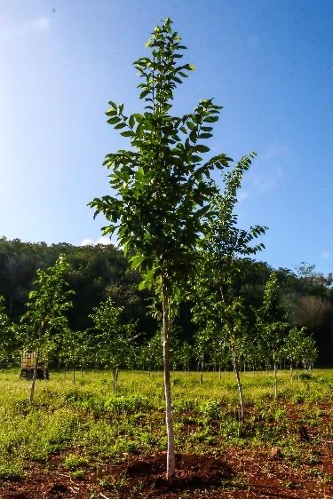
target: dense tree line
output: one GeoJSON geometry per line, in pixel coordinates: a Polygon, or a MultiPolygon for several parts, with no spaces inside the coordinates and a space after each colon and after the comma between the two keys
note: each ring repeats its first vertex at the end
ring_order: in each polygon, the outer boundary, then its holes
{"type": "MultiPolygon", "coordinates": [[[[133,344],[139,348],[128,360],[130,365],[148,369],[161,368],[161,345],[159,333],[159,318],[154,318],[149,312],[153,298],[147,290],[138,291],[139,275],[130,266],[122,251],[111,245],[76,246],[65,243],[48,245],[44,243],[28,243],[3,237],[0,241],[0,295],[2,299],[0,307],[8,322],[18,326],[22,317],[26,313],[29,293],[34,288],[33,283],[36,279],[38,270],[45,270],[54,265],[60,255],[65,255],[69,265],[65,276],[70,290],[74,292],[72,299],[73,306],[67,313],[70,332],[87,332],[84,337],[89,337],[90,350],[99,336],[94,330],[94,312],[108,299],[119,310],[119,321],[124,325],[133,325],[135,339],[133,344]]],[[[318,351],[317,366],[332,366],[332,278],[315,272],[314,266],[302,264],[294,271],[284,268],[274,269],[267,264],[246,257],[237,259],[239,272],[234,276],[232,290],[235,297],[241,297],[247,316],[247,325],[251,329],[255,326],[256,318],[252,311],[262,308],[265,287],[273,270],[277,279],[279,302],[282,311],[293,325],[305,328],[315,341],[318,351]]],[[[196,345],[199,328],[192,320],[195,302],[183,300],[181,304],[173,333],[172,366],[176,368],[198,367],[199,358],[193,355],[192,347],[196,345]]],[[[17,337],[1,335],[2,346],[1,361],[2,366],[18,364],[17,337]]],[[[59,353],[54,358],[54,363],[65,364],[64,355],[59,353]]],[[[206,359],[207,366],[215,366],[214,360],[206,359]]],[[[5,321],[1,319],[0,328],[5,328],[5,321]]],[[[227,360],[226,366],[231,366],[227,360]]]]}

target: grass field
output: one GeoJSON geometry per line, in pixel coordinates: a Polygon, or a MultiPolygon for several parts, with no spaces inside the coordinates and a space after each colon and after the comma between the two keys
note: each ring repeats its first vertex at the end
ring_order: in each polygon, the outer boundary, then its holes
{"type": "MultiPolygon", "coordinates": [[[[62,474],[68,481],[63,480],[63,494],[49,488],[47,495],[33,498],[75,498],[88,497],[107,498],[160,496],[156,486],[148,488],[143,479],[134,481],[125,474],[112,473],[106,464],[121,464],[161,454],[166,447],[163,382],[162,373],[120,372],[119,396],[113,396],[110,373],[101,371],[78,374],[73,384],[71,373],[51,372],[49,381],[37,381],[34,405],[29,405],[29,382],[19,379],[19,370],[0,371],[0,498],[11,490],[29,493],[28,486],[33,474],[62,474]]],[[[197,488],[178,490],[174,496],[208,497],[224,490],[226,498],[241,498],[252,497],[252,483],[246,469],[239,470],[233,458],[239,456],[258,462],[257,453],[270,457],[275,465],[287,468],[280,483],[295,498],[302,498],[307,481],[303,479],[303,486],[290,477],[294,471],[298,474],[302,469],[309,483],[308,498],[331,496],[331,470],[327,462],[331,452],[332,430],[332,370],[313,370],[311,374],[294,374],[292,382],[288,371],[278,373],[278,400],[273,399],[273,378],[270,372],[242,373],[246,404],[246,417],[244,422],[240,422],[234,373],[223,372],[220,379],[217,373],[205,373],[203,385],[197,372],[173,372],[172,377],[174,421],[177,453],[183,456],[228,457],[233,449],[230,462],[233,472],[225,481],[197,488]]]]}

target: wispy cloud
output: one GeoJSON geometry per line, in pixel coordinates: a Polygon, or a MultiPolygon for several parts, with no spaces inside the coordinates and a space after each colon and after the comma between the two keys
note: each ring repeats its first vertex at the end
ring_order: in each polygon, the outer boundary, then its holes
{"type": "Polygon", "coordinates": [[[243,189],[242,189],[238,192],[237,197],[239,203],[241,203],[242,202],[249,197],[249,193],[243,189]]]}
{"type": "Polygon", "coordinates": [[[278,168],[270,172],[253,173],[252,182],[256,190],[261,193],[267,193],[273,191],[278,185],[281,178],[283,174],[281,169],[278,168]]]}
{"type": "Polygon", "coordinates": [[[10,39],[27,36],[34,33],[43,33],[49,30],[51,23],[51,19],[48,17],[40,17],[33,19],[29,20],[13,25],[1,28],[0,29],[0,39],[10,39]]]}
{"type": "Polygon", "coordinates": [[[283,176],[284,168],[284,163],[290,152],[290,148],[283,144],[280,145],[276,145],[269,147],[263,152],[258,154],[257,159],[259,163],[258,167],[254,167],[250,174],[250,180],[255,190],[259,193],[268,193],[274,190],[279,184],[283,176]]]}
{"type": "Polygon", "coordinates": [[[258,154],[257,158],[259,161],[278,160],[285,158],[290,152],[290,148],[286,145],[282,144],[281,145],[277,145],[268,147],[267,150],[263,151],[263,152],[258,154]]]}
{"type": "Polygon", "coordinates": [[[332,254],[329,251],[325,250],[321,252],[321,258],[324,260],[330,260],[332,258],[332,254]]]}

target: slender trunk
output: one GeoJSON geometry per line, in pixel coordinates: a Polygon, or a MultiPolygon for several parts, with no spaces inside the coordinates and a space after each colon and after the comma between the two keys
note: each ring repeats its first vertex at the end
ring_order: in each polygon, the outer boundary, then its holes
{"type": "Polygon", "coordinates": [[[162,312],[163,325],[162,326],[163,354],[164,380],[166,411],[166,421],[168,445],[167,452],[167,480],[171,482],[175,476],[175,460],[174,437],[172,414],[171,389],[170,376],[169,345],[170,321],[170,300],[168,290],[166,285],[163,285],[162,312]]]}
{"type": "Polygon", "coordinates": [[[118,382],[119,368],[117,365],[112,371],[113,380],[113,384],[114,394],[117,395],[118,395],[118,382]]]}
{"type": "Polygon", "coordinates": [[[204,360],[202,359],[200,366],[201,367],[200,376],[200,383],[202,386],[203,382],[204,366],[204,360]]]}
{"type": "Polygon", "coordinates": [[[240,378],[240,373],[237,361],[236,360],[236,356],[234,352],[233,355],[233,368],[235,372],[236,376],[240,405],[240,418],[242,422],[244,419],[244,399],[242,386],[240,378]]]}
{"type": "Polygon", "coordinates": [[[30,392],[29,403],[32,404],[33,402],[35,391],[35,386],[37,375],[38,360],[39,356],[39,352],[37,349],[36,353],[36,357],[34,367],[33,376],[32,378],[30,392]]]}
{"type": "Polygon", "coordinates": [[[277,365],[275,360],[274,363],[274,397],[277,398],[277,365]]]}
{"type": "Polygon", "coordinates": [[[223,379],[222,378],[221,367],[219,364],[219,380],[223,379]]]}
{"type": "Polygon", "coordinates": [[[239,394],[240,406],[240,415],[242,422],[244,419],[244,399],[242,386],[240,378],[240,373],[237,367],[235,370],[237,382],[238,390],[239,394]]]}

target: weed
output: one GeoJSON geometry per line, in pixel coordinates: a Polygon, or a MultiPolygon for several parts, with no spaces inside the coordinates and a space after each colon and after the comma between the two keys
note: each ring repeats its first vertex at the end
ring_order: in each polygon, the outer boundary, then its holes
{"type": "Polygon", "coordinates": [[[299,378],[299,380],[304,381],[308,381],[312,379],[312,375],[310,373],[302,372],[304,373],[300,373],[299,378]]]}
{"type": "Polygon", "coordinates": [[[210,400],[201,405],[200,410],[201,414],[208,420],[210,421],[214,420],[218,420],[220,416],[220,401],[210,400]]]}
{"type": "Polygon", "coordinates": [[[301,394],[296,394],[292,397],[292,401],[295,405],[296,404],[304,403],[305,399],[305,396],[301,394]]]}
{"type": "Polygon", "coordinates": [[[131,395],[129,396],[121,396],[117,397],[115,396],[110,398],[106,401],[104,405],[105,409],[118,415],[125,413],[127,414],[132,413],[136,413],[140,411],[149,409],[149,402],[146,397],[143,397],[135,395],[131,395]]]}
{"type": "Polygon", "coordinates": [[[72,475],[75,479],[79,479],[79,480],[84,478],[85,476],[85,471],[82,469],[77,469],[73,471],[72,470],[72,475]]]}
{"type": "Polygon", "coordinates": [[[173,406],[175,411],[184,412],[197,411],[198,409],[198,400],[196,399],[190,398],[181,398],[183,399],[178,399],[174,402],[173,406]]]}
{"type": "Polygon", "coordinates": [[[23,475],[23,463],[22,459],[18,458],[14,461],[8,456],[2,456],[0,460],[0,479],[11,480],[15,480],[21,478],[23,475]]]}
{"type": "Polygon", "coordinates": [[[83,466],[88,464],[88,463],[87,459],[79,455],[75,454],[71,454],[66,457],[66,458],[63,463],[64,467],[68,469],[73,470],[77,469],[83,466]]]}
{"type": "Polygon", "coordinates": [[[128,483],[128,480],[124,473],[116,477],[111,475],[107,481],[103,480],[100,480],[100,485],[111,489],[112,488],[119,492],[122,488],[126,487],[128,483]]]}
{"type": "Polygon", "coordinates": [[[284,483],[286,487],[287,488],[293,490],[297,489],[300,485],[299,484],[292,481],[288,481],[284,482],[284,483]]]}

